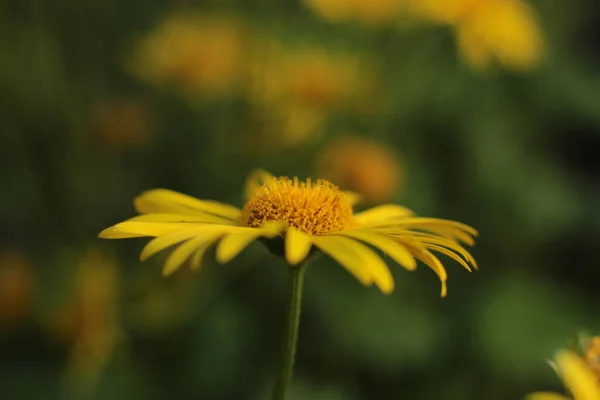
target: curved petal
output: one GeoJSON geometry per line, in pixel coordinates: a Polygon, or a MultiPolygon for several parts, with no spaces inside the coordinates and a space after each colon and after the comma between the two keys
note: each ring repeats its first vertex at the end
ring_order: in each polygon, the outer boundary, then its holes
{"type": "Polygon", "coordinates": [[[364,286],[369,286],[374,282],[370,271],[363,266],[362,260],[356,257],[353,251],[349,250],[347,244],[343,237],[335,236],[315,236],[313,239],[314,244],[324,253],[329,256],[345,268],[361,282],[364,286]]]}
{"type": "Polygon", "coordinates": [[[414,256],[432,269],[436,274],[440,280],[441,284],[441,297],[445,297],[447,293],[447,287],[446,283],[447,279],[447,273],[442,263],[419,242],[404,238],[396,238],[409,249],[414,256]]]}
{"type": "Polygon", "coordinates": [[[207,243],[213,243],[216,238],[221,236],[225,233],[214,234],[209,238],[203,236],[195,237],[178,246],[166,259],[163,269],[163,275],[168,276],[175,272],[194,252],[203,248],[208,248],[207,243]]]}
{"type": "Polygon", "coordinates": [[[237,222],[235,222],[230,219],[221,217],[211,214],[203,214],[191,215],[160,213],[153,213],[149,214],[144,214],[133,217],[123,222],[162,222],[185,223],[213,223],[231,225],[237,225],[237,222]]]}
{"type": "Polygon", "coordinates": [[[267,181],[274,178],[274,176],[268,172],[264,170],[260,169],[255,169],[251,173],[246,180],[245,193],[245,199],[247,200],[252,197],[259,188],[267,181]]]}
{"type": "Polygon", "coordinates": [[[339,232],[335,234],[350,237],[362,241],[382,250],[383,252],[387,254],[399,264],[408,270],[416,270],[416,261],[412,254],[404,245],[393,239],[384,235],[375,232],[357,229],[339,232]]]}
{"type": "MultiPolygon", "coordinates": [[[[98,235],[100,238],[109,239],[131,238],[152,236],[156,237],[165,235],[178,230],[190,228],[190,223],[174,223],[130,222],[126,221],[115,225],[104,230],[98,235]]],[[[206,224],[199,224],[198,227],[204,226],[206,224]]]]}
{"type": "Polygon", "coordinates": [[[472,272],[472,270],[466,261],[455,253],[451,251],[444,247],[436,245],[428,245],[427,248],[445,255],[453,259],[470,272],[472,272]]]}
{"type": "Polygon", "coordinates": [[[157,253],[169,247],[186,240],[197,237],[202,240],[210,241],[215,236],[220,236],[228,232],[230,232],[239,228],[219,225],[206,225],[200,227],[184,229],[176,231],[170,234],[155,238],[148,243],[142,250],[140,256],[141,261],[144,261],[157,253]]]}
{"type": "Polygon", "coordinates": [[[385,205],[381,205],[355,214],[354,217],[355,221],[360,224],[371,224],[375,225],[379,222],[386,222],[394,218],[402,218],[412,216],[413,212],[407,208],[399,205],[389,204],[385,205]]]}
{"type": "Polygon", "coordinates": [[[291,227],[286,231],[285,242],[285,253],[286,261],[291,265],[296,265],[302,262],[308,255],[311,249],[313,243],[311,235],[309,235],[291,227]]]}
{"type": "Polygon", "coordinates": [[[600,387],[596,377],[581,357],[574,352],[569,350],[560,350],[555,357],[558,371],[562,378],[566,387],[570,389],[577,400],[600,399],[600,387]]]}
{"type": "Polygon", "coordinates": [[[418,217],[408,218],[399,218],[391,217],[391,219],[376,221],[372,224],[370,222],[365,224],[373,227],[377,226],[384,227],[390,227],[397,226],[402,227],[402,229],[410,228],[427,229],[431,228],[435,229],[442,228],[446,229],[449,228],[455,228],[465,232],[472,236],[478,236],[478,231],[472,227],[463,223],[456,221],[442,219],[418,217]]]}
{"type": "MultiPolygon", "coordinates": [[[[387,266],[375,252],[368,247],[357,241],[348,237],[329,235],[328,236],[314,237],[315,243],[322,251],[328,254],[331,248],[342,249],[346,254],[350,254],[350,258],[354,259],[352,272],[357,269],[363,270],[365,269],[369,271],[372,280],[380,289],[383,293],[388,294],[392,292],[394,288],[394,283],[393,278],[387,266]]],[[[347,259],[342,265],[347,266],[347,259]]]]}
{"type": "Polygon", "coordinates": [[[143,214],[152,213],[193,214],[193,215],[199,212],[212,214],[236,221],[239,218],[241,211],[236,207],[218,202],[198,199],[181,193],[166,189],[154,189],[149,191],[144,192],[139,196],[134,199],[134,205],[137,211],[143,214]]]}
{"type": "Polygon", "coordinates": [[[244,249],[254,240],[260,237],[273,237],[280,233],[285,228],[285,224],[273,222],[272,223],[268,223],[259,228],[238,228],[224,237],[219,243],[217,247],[216,256],[218,262],[223,264],[229,261],[239,254],[244,249]]]}

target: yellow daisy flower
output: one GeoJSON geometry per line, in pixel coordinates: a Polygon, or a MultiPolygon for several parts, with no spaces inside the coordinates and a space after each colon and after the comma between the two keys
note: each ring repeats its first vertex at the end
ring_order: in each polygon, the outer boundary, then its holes
{"type": "Polygon", "coordinates": [[[505,67],[520,70],[529,70],[540,64],[544,51],[544,39],[534,11],[527,3],[521,0],[412,0],[413,7],[419,17],[433,21],[449,25],[454,28],[460,53],[468,64],[476,69],[485,70],[496,60],[505,67]]]}
{"type": "MultiPolygon", "coordinates": [[[[600,382],[590,367],[586,360],[573,351],[567,350],[561,350],[556,354],[553,366],[563,381],[566,387],[571,391],[574,400],[600,400],[600,382]]],[[[558,393],[544,392],[540,392],[529,395],[526,400],[569,400],[569,398],[558,393]]]]}
{"type": "Polygon", "coordinates": [[[207,250],[216,243],[216,260],[221,263],[229,262],[254,240],[261,239],[274,253],[283,255],[289,265],[298,265],[308,258],[313,249],[321,251],[336,261],[366,286],[374,284],[385,294],[394,290],[393,278],[385,262],[369,246],[379,249],[407,270],[415,270],[417,260],[424,262],[437,274],[442,284],[441,295],[446,296],[446,269],[433,252],[443,254],[453,259],[470,271],[478,266],[473,257],[459,242],[472,246],[478,231],[463,223],[441,219],[416,217],[408,208],[397,205],[383,205],[358,213],[353,212],[353,197],[325,180],[305,181],[283,177],[276,178],[264,171],[258,171],[250,176],[246,187],[248,200],[242,209],[210,200],[201,200],[166,189],[156,189],[144,193],[134,200],[135,207],[141,215],[108,228],[100,233],[100,238],[115,239],[154,236],[141,252],[142,261],[171,246],[179,245],[166,260],[163,271],[165,275],[171,274],[190,258],[192,267],[198,269],[207,250]]]}

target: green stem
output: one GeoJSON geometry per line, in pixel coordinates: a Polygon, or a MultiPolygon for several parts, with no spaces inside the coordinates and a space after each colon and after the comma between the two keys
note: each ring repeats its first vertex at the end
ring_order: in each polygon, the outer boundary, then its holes
{"type": "Polygon", "coordinates": [[[304,263],[297,266],[290,266],[289,268],[291,275],[291,289],[289,305],[282,348],[282,355],[279,373],[274,387],[272,400],[285,400],[286,392],[292,377],[295,358],[299,327],[300,323],[301,305],[304,276],[307,265],[304,263]]]}

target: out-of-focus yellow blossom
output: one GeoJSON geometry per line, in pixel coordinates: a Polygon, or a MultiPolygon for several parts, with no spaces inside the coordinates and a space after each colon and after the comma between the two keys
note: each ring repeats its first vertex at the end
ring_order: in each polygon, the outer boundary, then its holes
{"type": "MultiPolygon", "coordinates": [[[[561,350],[556,354],[553,366],[563,381],[565,386],[571,393],[574,400],[596,400],[600,399],[600,382],[590,365],[586,360],[573,351],[567,350],[561,350]]],[[[526,400],[569,400],[569,398],[558,393],[544,392],[540,392],[529,395],[526,400]]],[[[598,360],[594,358],[593,363],[597,366],[598,360]]],[[[595,357],[598,357],[598,353],[595,353],[595,357]]]]}
{"type": "Polygon", "coordinates": [[[251,174],[246,185],[248,200],[242,209],[215,201],[198,199],[165,189],[156,189],[143,193],[134,200],[135,207],[142,214],[108,228],[101,232],[99,236],[108,239],[117,239],[141,237],[154,237],[141,252],[140,258],[144,260],[172,246],[176,247],[165,262],[163,273],[169,276],[190,259],[192,268],[199,268],[208,250],[215,244],[217,262],[228,263],[252,242],[258,240],[265,242],[273,252],[284,257],[291,267],[306,261],[312,251],[321,251],[336,261],[367,287],[375,283],[383,293],[391,293],[394,288],[394,280],[386,264],[369,246],[378,248],[407,270],[414,270],[419,259],[435,271],[442,284],[441,295],[446,296],[447,271],[433,252],[438,252],[452,258],[469,271],[477,266],[475,259],[459,242],[473,246],[477,231],[468,225],[443,219],[415,217],[411,211],[399,205],[381,205],[359,213],[353,211],[353,198],[328,181],[282,177],[276,178],[263,170],[251,174]]]}
{"type": "Polygon", "coordinates": [[[331,112],[348,107],[357,107],[374,82],[372,68],[357,56],[345,53],[336,53],[320,48],[293,47],[285,48],[278,44],[264,43],[269,49],[267,58],[258,58],[249,68],[250,77],[248,89],[248,98],[264,116],[261,118],[270,134],[267,139],[270,146],[296,146],[318,137],[322,126],[331,112]]]}
{"type": "Polygon", "coordinates": [[[112,356],[116,346],[124,336],[119,323],[118,316],[119,273],[114,259],[98,250],[90,250],[83,257],[78,266],[78,271],[74,281],[74,287],[68,302],[58,315],[55,328],[58,334],[72,346],[65,373],[65,379],[67,390],[78,396],[90,394],[94,389],[102,372],[112,356]]]}
{"type": "Polygon", "coordinates": [[[133,99],[113,99],[102,101],[95,105],[91,112],[89,124],[89,130],[96,140],[104,147],[112,151],[118,151],[138,147],[148,142],[154,132],[153,125],[153,117],[146,104],[141,101],[133,99]]]}
{"type": "Polygon", "coordinates": [[[5,251],[0,258],[0,329],[10,327],[12,324],[17,323],[25,318],[30,314],[33,304],[36,282],[35,276],[31,266],[24,254],[16,251],[5,251]]]}
{"type": "Polygon", "coordinates": [[[593,373],[595,374],[600,382],[600,337],[596,336],[589,339],[587,347],[585,351],[585,359],[593,373]]]}
{"type": "Polygon", "coordinates": [[[305,6],[324,19],[333,22],[351,21],[370,26],[377,26],[392,23],[398,19],[401,9],[404,0],[303,0],[305,6]]]}
{"type": "Polygon", "coordinates": [[[347,136],[340,139],[333,140],[324,147],[317,157],[316,168],[318,175],[323,177],[346,189],[357,192],[362,196],[365,203],[374,204],[392,200],[404,184],[404,170],[397,156],[387,147],[375,140],[358,136],[347,136]]]}
{"type": "Polygon", "coordinates": [[[159,25],[154,33],[139,42],[135,48],[131,68],[135,74],[151,83],[159,85],[174,85],[188,94],[208,96],[225,94],[230,91],[240,76],[242,61],[244,31],[241,25],[231,18],[202,15],[192,12],[185,13],[181,12],[170,16],[159,25]]]}
{"type": "Polygon", "coordinates": [[[411,0],[417,15],[423,18],[452,26],[456,34],[459,50],[466,62],[476,69],[482,70],[489,68],[495,59],[505,67],[520,70],[529,70],[540,64],[544,51],[544,40],[533,10],[524,0],[411,0]]]}

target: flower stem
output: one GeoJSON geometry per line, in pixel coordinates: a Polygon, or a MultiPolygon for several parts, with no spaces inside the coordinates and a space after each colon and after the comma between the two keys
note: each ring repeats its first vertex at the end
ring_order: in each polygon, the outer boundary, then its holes
{"type": "Polygon", "coordinates": [[[291,289],[289,305],[286,321],[284,337],[282,347],[282,354],[280,368],[273,392],[272,400],[284,400],[288,386],[292,377],[295,358],[299,327],[300,323],[301,305],[304,276],[307,265],[304,263],[297,266],[290,266],[289,268],[291,275],[291,289]]]}

